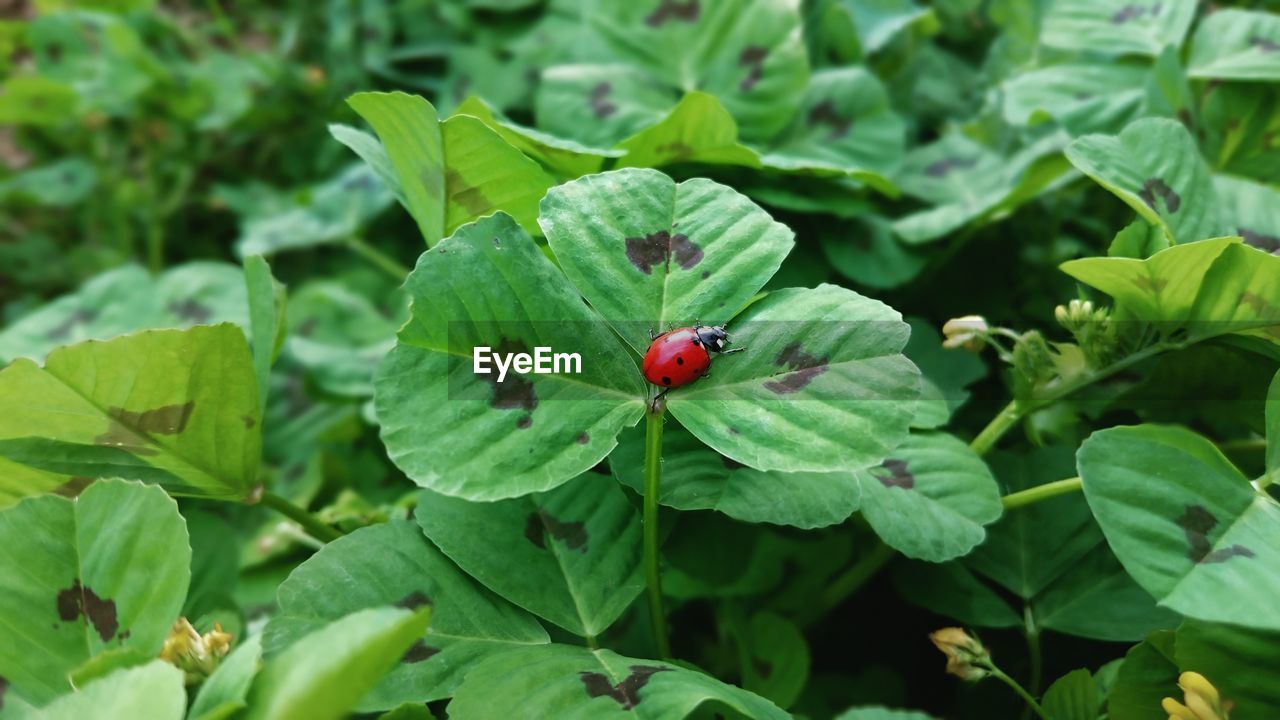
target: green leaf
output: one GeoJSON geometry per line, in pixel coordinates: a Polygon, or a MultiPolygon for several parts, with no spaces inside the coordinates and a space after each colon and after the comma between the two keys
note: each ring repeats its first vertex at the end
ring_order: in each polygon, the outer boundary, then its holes
{"type": "Polygon", "coordinates": [[[1157,329],[1166,335],[1185,329],[1186,335],[1178,340],[1184,345],[1227,334],[1255,335],[1274,343],[1280,340],[1280,290],[1272,280],[1280,267],[1280,258],[1241,243],[1238,238],[1221,238],[1167,249],[1143,261],[1120,258],[1093,258],[1071,261],[1060,266],[1066,272],[1114,297],[1118,308],[1128,317],[1146,322],[1159,322],[1157,329]]]}
{"type": "Polygon", "coordinates": [[[182,720],[186,705],[182,672],[170,664],[157,660],[143,666],[121,670],[91,682],[71,693],[59,697],[39,711],[36,716],[43,720],[81,720],[92,717],[96,720],[135,720],[140,717],[149,720],[182,720]]]}
{"type": "Polygon", "coordinates": [[[586,14],[592,30],[600,34],[617,54],[674,88],[702,90],[717,97],[736,120],[745,140],[764,140],[776,134],[790,121],[808,79],[808,63],[802,35],[798,0],[728,0],[701,4],[691,16],[655,0],[642,2],[609,4],[591,8],[586,14]]]}
{"type": "Polygon", "coordinates": [[[337,720],[348,716],[396,663],[412,651],[411,646],[423,636],[431,615],[430,611],[380,607],[352,612],[309,633],[269,660],[253,684],[244,720],[337,720]]]}
{"type": "Polygon", "coordinates": [[[192,703],[188,716],[189,720],[227,720],[246,707],[251,686],[261,667],[262,634],[255,634],[238,643],[230,655],[223,659],[218,667],[200,687],[192,703]]]}
{"type": "Polygon", "coordinates": [[[330,124],[328,127],[330,135],[357,154],[369,167],[402,206],[408,208],[408,202],[394,166],[385,148],[376,136],[363,130],[342,124],[330,124]]]}
{"type": "Polygon", "coordinates": [[[1277,374],[1270,384],[1266,397],[1265,414],[1266,460],[1265,465],[1268,473],[1274,473],[1280,470],[1280,373],[1277,374]]]}
{"type": "Polygon", "coordinates": [[[905,123],[892,109],[886,89],[873,73],[861,66],[821,70],[812,76],[794,118],[784,131],[770,140],[762,158],[765,166],[784,170],[833,173],[848,173],[886,193],[896,195],[896,189],[884,176],[902,160],[905,144],[905,123]]]}
{"type": "Polygon", "coordinates": [[[599,172],[606,159],[620,157],[626,153],[621,150],[596,148],[521,125],[499,114],[480,98],[473,96],[463,101],[454,111],[454,115],[468,115],[477,118],[523,154],[537,161],[554,173],[566,178],[574,178],[592,173],[599,172]]]}
{"type": "Polygon", "coordinates": [[[371,220],[391,204],[393,196],[371,168],[361,164],[352,164],[328,179],[315,184],[283,192],[253,182],[243,188],[217,188],[218,197],[240,215],[240,237],[235,244],[238,256],[265,255],[341,242],[360,232],[371,220]]]}
{"type": "Polygon", "coordinates": [[[1222,698],[1234,702],[1231,718],[1265,718],[1271,716],[1280,705],[1280,688],[1274,681],[1280,671],[1280,633],[1265,632],[1227,625],[1188,620],[1178,628],[1173,655],[1180,670],[1197,672],[1203,675],[1218,689],[1222,698]]]}
{"type": "Polygon", "coordinates": [[[889,221],[876,215],[829,228],[821,233],[822,248],[828,261],[835,271],[861,285],[876,289],[886,289],[898,287],[914,279],[925,267],[927,256],[905,246],[894,234],[889,221]]]}
{"type": "Polygon", "coordinates": [[[1175,636],[1172,630],[1162,630],[1151,634],[1146,640],[1134,646],[1127,652],[1119,669],[1115,683],[1107,699],[1108,718],[1112,720],[1167,720],[1168,714],[1162,711],[1160,704],[1163,698],[1178,696],[1176,681],[1179,673],[1173,658],[1175,636]]]}
{"type": "Polygon", "coordinates": [[[9,77],[0,87],[0,123],[5,124],[50,127],[62,124],[73,118],[78,101],[78,96],[74,88],[62,82],[37,75],[15,75],[9,77]]]}
{"type": "Polygon", "coordinates": [[[644,588],[640,573],[641,526],[638,513],[618,486],[606,477],[590,473],[547,492],[531,494],[516,499],[485,503],[471,502],[423,491],[415,516],[429,539],[466,572],[505,599],[582,637],[597,637],[617,620],[644,588]],[[486,539],[482,546],[474,541],[481,537],[486,539]]]}
{"type": "Polygon", "coordinates": [[[231,321],[248,328],[249,320],[242,270],[231,264],[198,261],[173,267],[156,278],[138,265],[128,265],[105,272],[87,281],[75,292],[56,299],[17,319],[0,332],[0,359],[12,360],[21,356],[41,361],[55,347],[85,340],[103,340],[137,330],[178,327],[231,321]]]}
{"type": "Polygon", "coordinates": [[[1242,237],[1245,244],[1273,254],[1280,250],[1280,217],[1273,211],[1280,203],[1280,191],[1268,185],[1229,175],[1214,175],[1214,184],[1225,227],[1242,237]]]}
{"type": "Polygon", "coordinates": [[[617,147],[627,152],[619,161],[619,167],[653,167],[683,162],[737,165],[759,168],[762,160],[755,151],[739,142],[737,125],[732,115],[714,96],[700,91],[693,91],[686,94],[663,119],[618,143],[617,147]]]}
{"type": "Polygon", "coordinates": [[[542,204],[541,226],[567,277],[637,352],[643,353],[650,344],[649,330],[671,325],[680,326],[696,321],[719,325],[735,315],[770,278],[793,246],[794,234],[745,197],[722,185],[701,178],[679,183],[654,170],[628,169],[582,178],[550,190],[542,204]]]}
{"type": "Polygon", "coordinates": [[[374,128],[384,146],[398,179],[399,191],[407,208],[417,223],[429,247],[445,235],[446,214],[445,153],[441,129],[435,108],[423,98],[399,92],[387,93],[364,92],[349,97],[347,103],[374,128]]]}
{"type": "Polygon", "coordinates": [[[1280,45],[1280,17],[1273,13],[1230,8],[1207,15],[1197,28],[1191,43],[1188,72],[1191,77],[1233,80],[1260,81],[1280,81],[1280,56],[1275,52],[1280,45]]]}
{"type": "Polygon", "coordinates": [[[794,623],[774,613],[761,612],[755,614],[735,632],[744,689],[755,693],[785,708],[796,702],[809,679],[810,655],[804,636],[794,623]]]}
{"type": "Polygon", "coordinates": [[[835,718],[835,720],[935,720],[932,716],[922,712],[907,710],[893,709],[877,706],[862,706],[847,709],[835,718]]]}
{"type": "MultiPolygon", "coordinates": [[[[1136,640],[1157,627],[1172,627],[1178,619],[1174,613],[1157,607],[1150,595],[1132,581],[1109,549],[1081,494],[1057,497],[1007,512],[999,522],[987,528],[987,540],[963,561],[967,567],[987,577],[1030,604],[1036,625],[1077,636],[1116,641],[1136,640]]],[[[1070,448],[1044,448],[1024,455],[996,454],[990,459],[1005,492],[1014,492],[1068,476],[1076,471],[1070,448]]],[[[970,583],[947,582],[946,576],[933,576],[938,597],[957,597],[956,603],[972,597],[988,602],[994,600],[970,583]]],[[[1007,615],[992,610],[986,614],[994,621],[1005,622],[1007,615]]]]}
{"type": "Polygon", "coordinates": [[[939,562],[965,555],[985,538],[984,527],[1001,516],[1000,492],[990,471],[980,457],[963,442],[945,433],[912,434],[892,451],[892,455],[878,467],[858,473],[862,489],[861,512],[875,532],[888,544],[911,558],[939,562]]]}
{"type": "Polygon", "coordinates": [[[1071,179],[1070,167],[1060,154],[1069,139],[1063,131],[1049,134],[1005,159],[960,133],[952,133],[935,142],[908,152],[893,179],[903,192],[935,204],[936,207],[901,217],[894,222],[893,229],[908,245],[934,241],[972,222],[981,222],[1012,210],[1049,188],[1071,179]]]}
{"type": "Polygon", "coordinates": [[[54,496],[31,498],[0,512],[0,547],[6,548],[0,573],[0,626],[6,627],[6,640],[0,647],[0,673],[11,686],[9,692],[39,706],[72,689],[67,674],[102,652],[133,650],[155,657],[182,607],[189,580],[190,551],[185,526],[174,501],[160,489],[117,480],[103,480],[88,488],[76,501],[54,496]]]}
{"type": "Polygon", "coordinates": [[[1179,427],[1145,425],[1096,431],[1080,448],[1078,462],[1086,497],[1108,541],[1131,576],[1163,605],[1200,620],[1232,623],[1262,629],[1280,629],[1280,611],[1271,600],[1280,590],[1280,504],[1254,488],[1207,439],[1179,427]]]}
{"type": "Polygon", "coordinates": [[[1020,74],[1004,83],[1003,113],[1006,120],[1015,125],[1031,126],[1054,118],[1075,135],[1119,129],[1139,112],[1146,95],[1145,85],[1152,72],[1146,67],[1125,65],[1080,63],[1049,66],[1020,74]]]}
{"type": "Polygon", "coordinates": [[[1070,672],[1057,679],[1046,691],[1042,700],[1042,706],[1051,720],[1096,720],[1102,700],[1097,686],[1091,673],[1086,669],[1081,668],[1070,672]]]}
{"type": "Polygon", "coordinates": [[[501,214],[464,227],[421,258],[405,284],[413,302],[413,317],[398,335],[398,344],[384,360],[375,379],[375,403],[389,457],[417,484],[437,492],[473,500],[501,499],[554,488],[594,466],[613,449],[619,430],[635,424],[643,412],[644,392],[638,370],[611,332],[583,302],[580,294],[509,216],[501,214]],[[533,352],[538,346],[581,355],[581,374],[510,374],[499,384],[497,372],[474,374],[473,349],[477,347],[533,352]]]}
{"type": "Polygon", "coordinates": [[[457,568],[447,557],[426,540],[419,528],[410,522],[396,521],[357,530],[327,545],[293,571],[278,589],[279,614],[268,624],[263,643],[269,654],[295,643],[300,638],[345,615],[366,608],[393,605],[415,609],[429,604],[432,609],[431,626],[425,635],[419,630],[416,644],[358,705],[362,711],[391,709],[404,702],[425,702],[449,697],[466,672],[480,659],[515,648],[549,642],[546,633],[533,617],[496,596],[457,568]]]}
{"type": "Polygon", "coordinates": [[[1233,238],[1219,238],[1167,248],[1143,260],[1128,258],[1084,258],[1063,263],[1060,268],[1069,275],[1113,297],[1128,316],[1144,321],[1180,324],[1197,319],[1191,315],[1201,293],[1211,296],[1218,294],[1205,281],[1209,270],[1229,247],[1239,241],[1233,238]]]}
{"type": "Polygon", "coordinates": [[[0,456],[10,474],[0,479],[0,502],[62,487],[70,492],[97,477],[120,477],[158,483],[172,494],[231,500],[247,500],[259,485],[262,417],[249,349],[240,329],[230,323],[179,330],[146,331],[104,342],[89,342],[54,350],[43,366],[22,358],[0,371],[0,456]],[[14,472],[17,464],[28,469],[14,472]]]}
{"type": "Polygon", "coordinates": [[[1171,119],[1149,118],[1131,123],[1116,136],[1090,135],[1079,138],[1066,148],[1066,155],[1073,165],[1118,197],[1151,223],[1160,226],[1173,243],[1185,243],[1223,235],[1223,225],[1210,174],[1191,136],[1182,124],[1171,119]]]}
{"type": "Polygon", "coordinates": [[[445,161],[444,180],[446,191],[445,216],[445,234],[453,233],[459,226],[498,211],[504,212],[515,218],[526,231],[537,232],[538,202],[555,182],[537,163],[514,148],[497,133],[475,117],[460,115],[441,122],[445,161]]]}
{"type": "Polygon", "coordinates": [[[542,75],[535,100],[535,112],[538,127],[557,137],[569,138],[590,147],[611,147],[623,140],[662,120],[676,102],[679,93],[641,69],[623,64],[574,64],[549,67],[542,75]]]}
{"type": "Polygon", "coordinates": [[[7,199],[13,197],[26,198],[39,205],[55,207],[70,207],[80,202],[93,190],[97,180],[97,173],[90,161],[77,157],[67,157],[58,161],[20,172],[0,181],[0,198],[7,199]]]}
{"type": "Polygon", "coordinates": [[[1000,628],[1023,627],[1024,617],[1015,612],[1008,602],[991,587],[976,576],[963,562],[954,561],[940,564],[927,564],[920,562],[905,564],[895,576],[895,582],[903,596],[920,606],[969,626],[1000,628]]]}
{"type": "MultiPolygon", "coordinates": [[[[812,529],[833,525],[844,521],[858,508],[861,492],[857,477],[852,473],[800,473],[764,472],[747,467],[712,450],[674,421],[667,421],[663,439],[663,472],[659,503],[681,510],[715,510],[735,519],[751,523],[768,523],[812,529]]],[[[610,465],[617,479],[639,493],[643,494],[644,429],[637,427],[623,432],[618,448],[610,455],[610,465]]]]}
{"type": "Polygon", "coordinates": [[[848,10],[852,18],[863,54],[872,54],[883,48],[900,33],[913,25],[926,22],[933,15],[930,9],[920,7],[910,0],[842,0],[841,4],[848,10]]]}
{"type": "Polygon", "coordinates": [[[517,650],[492,657],[468,673],[448,709],[453,720],[473,720],[498,717],[518,717],[528,712],[533,697],[537,699],[538,713],[566,720],[629,718],[680,720],[705,707],[706,711],[724,710],[752,720],[787,719],[789,715],[768,701],[742,689],[727,685],[701,672],[658,661],[627,658],[606,650],[591,651],[585,648],[554,644],[517,650]]]}
{"type": "Polygon", "coordinates": [[[901,353],[910,330],[893,309],[845,289],[825,284],[813,289],[778,290],[752,305],[729,325],[735,343],[748,351],[719,359],[711,376],[669,396],[669,410],[690,432],[720,453],[759,470],[837,472],[878,464],[905,436],[920,388],[919,371],[901,353]]]}
{"type": "Polygon", "coordinates": [[[250,339],[253,356],[253,366],[259,392],[260,414],[264,413],[269,389],[270,369],[279,353],[285,334],[286,291],[283,285],[276,281],[266,260],[260,256],[250,256],[244,260],[245,280],[249,303],[250,339]]]}
{"type": "Polygon", "coordinates": [[[1051,5],[1044,19],[1040,37],[1042,43],[1053,48],[1118,55],[1135,54],[1156,56],[1167,46],[1180,45],[1195,15],[1196,3],[1192,0],[1135,0],[1121,5],[1109,0],[1074,0],[1051,5]]]}

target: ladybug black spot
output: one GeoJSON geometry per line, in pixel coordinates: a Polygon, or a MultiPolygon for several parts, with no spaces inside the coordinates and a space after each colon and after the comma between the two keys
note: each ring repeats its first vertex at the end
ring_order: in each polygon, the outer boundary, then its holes
{"type": "Polygon", "coordinates": [[[662,380],[663,384],[669,386],[671,383],[671,379],[668,377],[663,376],[662,380]]]}
{"type": "Polygon", "coordinates": [[[681,356],[677,356],[676,359],[676,363],[679,365],[683,365],[683,359],[681,356]]]}

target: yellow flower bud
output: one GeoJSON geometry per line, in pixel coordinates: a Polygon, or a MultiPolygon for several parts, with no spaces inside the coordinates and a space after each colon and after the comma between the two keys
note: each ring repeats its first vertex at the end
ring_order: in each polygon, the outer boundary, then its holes
{"type": "Polygon", "coordinates": [[[1201,720],[1191,710],[1173,698],[1166,697],[1162,701],[1161,705],[1164,712],[1168,713],[1171,720],[1201,720]]]}
{"type": "Polygon", "coordinates": [[[930,634],[930,638],[936,647],[946,655],[947,659],[946,671],[963,679],[973,681],[979,680],[990,674],[990,655],[978,640],[959,627],[947,627],[930,634]]]}
{"type": "Polygon", "coordinates": [[[1169,714],[1171,720],[1228,720],[1231,703],[1222,701],[1218,691],[1203,675],[1193,672],[1184,672],[1179,676],[1178,684],[1184,693],[1184,703],[1168,697],[1162,699],[1162,709],[1169,714]]]}

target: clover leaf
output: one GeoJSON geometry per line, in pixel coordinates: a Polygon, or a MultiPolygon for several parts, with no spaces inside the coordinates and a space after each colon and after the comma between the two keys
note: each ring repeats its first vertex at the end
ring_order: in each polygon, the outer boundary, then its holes
{"type": "Polygon", "coordinates": [[[412,299],[412,315],[374,379],[376,410],[390,457],[417,484],[437,492],[473,500],[492,500],[549,490],[593,467],[613,450],[622,429],[637,423],[648,399],[637,358],[650,344],[645,330],[667,323],[726,322],[735,342],[749,350],[716,363],[711,377],[670,394],[669,409],[692,434],[726,456],[758,470],[832,472],[876,466],[905,437],[920,389],[920,373],[902,353],[910,327],[889,307],[837,286],[780,290],[751,303],[791,247],[791,233],[743,196],[706,179],[677,184],[657,171],[628,169],[586,177],[554,189],[544,201],[540,220],[559,268],[508,215],[499,214],[468,225],[421,256],[405,287],[412,299]],[[531,353],[540,347],[581,356],[581,372],[511,373],[499,382],[498,372],[473,372],[476,347],[531,353]]]}

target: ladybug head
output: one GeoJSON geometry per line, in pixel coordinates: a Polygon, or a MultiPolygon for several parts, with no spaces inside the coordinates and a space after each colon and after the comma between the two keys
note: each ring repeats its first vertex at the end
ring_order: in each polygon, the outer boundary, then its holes
{"type": "Polygon", "coordinates": [[[717,352],[724,352],[730,342],[727,334],[722,326],[712,326],[700,325],[695,328],[695,332],[702,344],[707,350],[717,352]]]}

